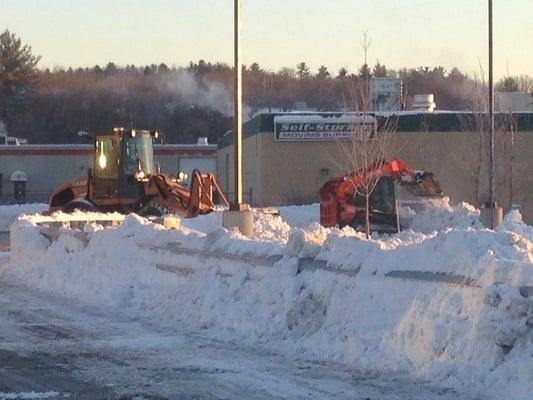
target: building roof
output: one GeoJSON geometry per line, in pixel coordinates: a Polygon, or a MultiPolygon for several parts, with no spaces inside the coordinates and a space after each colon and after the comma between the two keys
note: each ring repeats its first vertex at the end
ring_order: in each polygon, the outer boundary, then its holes
{"type": "MultiPolygon", "coordinates": [[[[387,120],[394,125],[396,132],[464,132],[476,130],[476,124],[481,114],[469,111],[452,111],[436,110],[432,112],[409,111],[385,112],[372,112],[368,113],[377,118],[382,126],[387,120]]],[[[274,132],[274,117],[288,115],[338,117],[353,115],[360,115],[360,113],[322,112],[293,112],[289,113],[266,113],[258,115],[243,124],[243,137],[250,137],[263,132],[274,132]]],[[[515,129],[519,131],[533,132],[533,112],[512,113],[515,129]]],[[[233,143],[233,131],[229,131],[219,139],[218,144],[219,149],[229,146],[233,143]]],[[[495,113],[496,126],[501,126],[509,124],[509,113],[495,113]]]]}

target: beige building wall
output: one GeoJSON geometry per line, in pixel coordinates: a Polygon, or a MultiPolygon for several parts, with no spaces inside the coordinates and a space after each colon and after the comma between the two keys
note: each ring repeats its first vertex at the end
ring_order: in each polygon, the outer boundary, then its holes
{"type": "MultiPolygon", "coordinates": [[[[252,198],[245,194],[244,199],[256,206],[275,206],[287,204],[300,204],[318,202],[318,191],[324,182],[349,170],[351,164],[342,158],[338,142],[285,142],[275,141],[273,132],[263,132],[244,139],[244,187],[246,192],[252,191],[252,198]]],[[[432,171],[452,203],[464,201],[479,206],[486,201],[488,194],[485,150],[480,149],[481,141],[477,132],[395,132],[397,139],[390,158],[400,157],[415,169],[432,171]]],[[[498,167],[495,182],[495,192],[497,201],[506,211],[510,209],[511,203],[520,205],[525,221],[533,224],[533,135],[530,131],[515,134],[514,147],[511,147],[510,133],[499,134],[497,139],[496,160],[498,167]]],[[[233,166],[232,145],[219,150],[217,155],[219,176],[225,190],[231,193],[233,189],[233,166]]]]}
{"type": "MultiPolygon", "coordinates": [[[[259,134],[243,139],[243,151],[244,155],[243,160],[243,202],[254,205],[261,205],[264,203],[265,189],[263,186],[262,171],[262,158],[261,138],[259,134]]],[[[230,202],[234,201],[235,192],[234,191],[234,166],[233,145],[217,150],[217,167],[218,181],[227,197],[230,202]]]]}

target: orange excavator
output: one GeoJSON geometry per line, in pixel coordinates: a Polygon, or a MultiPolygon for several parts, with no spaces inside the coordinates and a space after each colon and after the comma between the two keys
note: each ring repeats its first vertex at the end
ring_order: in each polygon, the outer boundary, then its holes
{"type": "Polygon", "coordinates": [[[369,214],[372,230],[383,231],[399,230],[399,223],[396,202],[396,193],[395,182],[404,187],[414,196],[429,197],[440,197],[444,194],[439,183],[435,180],[432,173],[414,170],[401,159],[394,159],[390,161],[377,160],[367,167],[340,177],[334,178],[326,182],[319,191],[320,203],[320,224],[326,227],[340,226],[338,227],[350,226],[357,228],[365,225],[365,219],[366,201],[363,188],[373,187],[369,196],[369,214]],[[375,185],[365,184],[371,181],[375,182],[375,185]]]}
{"type": "Polygon", "coordinates": [[[167,213],[176,213],[183,217],[193,217],[213,211],[215,204],[215,193],[218,192],[218,198],[228,207],[228,202],[212,173],[205,173],[195,170],[191,174],[189,187],[185,186],[182,182],[188,178],[185,173],[179,172],[174,176],[162,173],[158,165],[154,163],[153,140],[160,138],[160,133],[156,131],[114,128],[112,132],[94,135],[93,168],[88,170],[88,175],[76,178],[63,184],[52,193],[49,203],[48,214],[56,211],[71,212],[77,209],[81,211],[114,212],[126,213],[135,212],[141,215],[149,215],[160,216],[167,213]]]}

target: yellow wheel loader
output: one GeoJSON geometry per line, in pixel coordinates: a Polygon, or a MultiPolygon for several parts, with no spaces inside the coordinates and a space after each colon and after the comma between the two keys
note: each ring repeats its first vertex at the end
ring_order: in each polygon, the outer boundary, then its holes
{"type": "Polygon", "coordinates": [[[98,134],[93,137],[94,148],[93,165],[86,176],[79,177],[65,183],[55,190],[50,197],[48,214],[56,211],[71,212],[77,209],[81,211],[112,212],[128,213],[135,212],[141,215],[160,215],[173,212],[183,217],[191,217],[211,212],[215,206],[215,194],[228,207],[228,202],[212,173],[203,173],[197,170],[193,171],[188,188],[182,183],[187,177],[182,171],[173,176],[161,173],[158,165],[154,163],[153,140],[159,137],[160,133],[155,131],[115,128],[111,132],[98,134]]]}

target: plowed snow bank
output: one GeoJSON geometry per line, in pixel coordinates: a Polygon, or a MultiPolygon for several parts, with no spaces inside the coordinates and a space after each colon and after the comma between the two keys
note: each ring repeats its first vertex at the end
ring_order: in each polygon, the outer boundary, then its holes
{"type": "Polygon", "coordinates": [[[88,232],[88,242],[66,229],[58,240],[51,243],[40,234],[29,218],[23,218],[13,227],[11,261],[0,268],[2,279],[15,279],[38,288],[82,300],[116,308],[180,328],[199,329],[219,338],[263,344],[296,356],[336,360],[367,368],[408,370],[418,375],[498,398],[529,399],[533,389],[533,299],[519,292],[519,287],[533,286],[533,229],[522,222],[518,212],[512,212],[495,232],[467,222],[476,211],[461,205],[447,212],[458,228],[430,229],[431,233],[406,232],[367,240],[351,229],[326,229],[311,221],[303,229],[288,226],[285,217],[268,216],[257,219],[261,239],[249,240],[236,233],[216,227],[216,214],[189,221],[183,231],[169,231],[134,215],[127,216],[123,224],[115,228],[92,227],[88,232]],[[241,261],[173,253],[163,249],[168,243],[180,247],[227,254],[261,257],[284,255],[273,267],[253,266],[245,259],[241,261]],[[458,286],[390,277],[393,271],[409,272],[418,271],[466,277],[468,284],[458,286]],[[298,270],[299,257],[326,263],[331,270],[298,270]]]}

